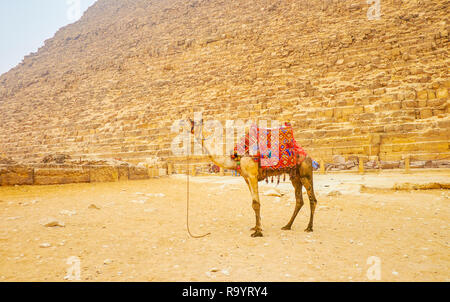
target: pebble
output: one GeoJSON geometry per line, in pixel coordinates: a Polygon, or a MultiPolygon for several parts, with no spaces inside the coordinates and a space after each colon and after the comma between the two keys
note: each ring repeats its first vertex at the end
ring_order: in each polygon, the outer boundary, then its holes
{"type": "Polygon", "coordinates": [[[131,200],[130,202],[132,203],[143,204],[147,201],[145,200],[131,200]]]}
{"type": "Polygon", "coordinates": [[[284,195],[280,192],[274,189],[271,189],[267,191],[264,194],[264,196],[271,196],[280,197],[284,195]]]}
{"type": "Polygon", "coordinates": [[[112,262],[112,260],[110,259],[105,259],[104,262],[105,265],[111,264],[112,262]]]}
{"type": "Polygon", "coordinates": [[[47,248],[51,247],[51,244],[49,243],[42,243],[42,245],[41,243],[39,247],[42,248],[47,248]]]}
{"type": "Polygon", "coordinates": [[[63,215],[72,216],[77,214],[77,212],[76,211],[64,210],[63,210],[59,212],[61,213],[59,214],[63,215]]]}
{"type": "Polygon", "coordinates": [[[100,210],[100,208],[94,204],[92,204],[87,208],[89,209],[93,209],[100,210]]]}
{"type": "Polygon", "coordinates": [[[395,271],[392,271],[392,274],[397,276],[399,273],[395,271]]]}
{"type": "Polygon", "coordinates": [[[64,222],[61,222],[53,218],[46,218],[41,221],[41,225],[45,226],[46,227],[65,227],[65,226],[64,222]]]}
{"type": "Polygon", "coordinates": [[[329,196],[339,196],[343,194],[339,191],[335,190],[334,190],[330,192],[326,195],[329,196]]]}
{"type": "Polygon", "coordinates": [[[14,217],[9,217],[5,219],[7,220],[16,220],[24,217],[22,216],[18,216],[14,217]]]}
{"type": "Polygon", "coordinates": [[[145,195],[148,197],[165,197],[165,195],[166,194],[160,193],[152,194],[154,193],[150,193],[145,195]]]}

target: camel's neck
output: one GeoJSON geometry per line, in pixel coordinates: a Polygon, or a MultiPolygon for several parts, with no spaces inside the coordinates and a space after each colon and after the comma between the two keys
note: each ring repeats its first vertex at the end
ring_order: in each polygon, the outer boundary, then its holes
{"type": "Polygon", "coordinates": [[[218,166],[224,168],[222,169],[236,170],[238,166],[237,165],[236,161],[232,160],[230,156],[221,156],[213,155],[214,153],[212,152],[213,148],[208,144],[210,143],[202,143],[202,140],[197,138],[198,137],[194,136],[195,142],[201,146],[204,153],[208,156],[210,160],[218,166]]]}

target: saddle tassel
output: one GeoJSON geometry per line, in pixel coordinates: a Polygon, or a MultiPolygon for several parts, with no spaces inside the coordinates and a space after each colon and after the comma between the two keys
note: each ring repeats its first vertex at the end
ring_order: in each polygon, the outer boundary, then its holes
{"type": "Polygon", "coordinates": [[[278,186],[280,182],[280,175],[278,175],[278,179],[277,184],[278,186]]]}

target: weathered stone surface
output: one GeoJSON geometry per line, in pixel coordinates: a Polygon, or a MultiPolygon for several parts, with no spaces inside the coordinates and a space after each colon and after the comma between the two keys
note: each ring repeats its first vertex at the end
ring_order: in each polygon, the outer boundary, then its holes
{"type": "Polygon", "coordinates": [[[90,166],[89,168],[90,182],[115,182],[119,180],[119,172],[117,167],[103,166],[90,166]]]}
{"type": "Polygon", "coordinates": [[[129,179],[131,180],[135,180],[148,179],[149,177],[148,169],[144,167],[130,167],[129,173],[129,179]]]}
{"type": "Polygon", "coordinates": [[[436,96],[441,99],[444,98],[448,98],[448,89],[443,87],[444,88],[439,88],[436,92],[436,96]]]}
{"type": "Polygon", "coordinates": [[[34,171],[34,184],[37,185],[65,184],[74,183],[86,183],[90,181],[89,174],[89,170],[81,168],[35,168],[34,171]]]}
{"type": "Polygon", "coordinates": [[[381,161],[380,164],[382,169],[390,169],[399,168],[400,166],[400,162],[398,161],[392,161],[388,162],[384,161],[381,161]]]}
{"type": "Polygon", "coordinates": [[[16,165],[12,166],[0,166],[0,186],[19,185],[29,185],[33,184],[33,169],[25,166],[16,165]]]}
{"type": "Polygon", "coordinates": [[[336,164],[345,164],[345,158],[343,156],[339,155],[334,155],[333,158],[333,163],[336,164]]]}
{"type": "Polygon", "coordinates": [[[129,180],[129,167],[127,166],[120,166],[116,169],[118,169],[118,180],[121,181],[125,180],[129,180]]]}

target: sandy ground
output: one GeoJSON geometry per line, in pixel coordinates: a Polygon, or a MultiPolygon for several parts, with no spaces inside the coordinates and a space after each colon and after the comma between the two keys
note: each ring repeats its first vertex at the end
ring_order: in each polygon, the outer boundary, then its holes
{"type": "MultiPolygon", "coordinates": [[[[450,191],[439,190],[395,192],[387,189],[400,179],[410,181],[449,180],[450,173],[414,175],[317,175],[315,185],[319,201],[313,234],[304,232],[309,216],[309,204],[304,194],[306,203],[290,232],[279,229],[290,219],[294,206],[293,189],[289,182],[279,184],[277,189],[286,194],[281,197],[261,196],[264,238],[250,238],[250,227],[254,226],[254,213],[251,207],[250,194],[243,179],[234,177],[196,177],[191,180],[191,230],[197,234],[211,232],[210,236],[200,239],[189,238],[186,229],[186,182],[184,176],[129,182],[48,186],[0,187],[0,281],[61,281],[79,261],[81,281],[369,281],[368,276],[379,268],[382,281],[450,281],[449,229],[450,213],[450,191]],[[46,227],[41,224],[50,217],[64,223],[65,227],[46,227]],[[360,184],[375,185],[382,189],[371,191],[359,191],[360,184]],[[372,255],[380,261],[378,266],[369,260],[372,255]],[[343,195],[327,196],[330,191],[338,191],[343,195]],[[74,264],[67,264],[69,257],[76,257],[74,264]],[[100,209],[89,209],[90,204],[95,204],[100,209]]],[[[261,183],[260,191],[264,193],[276,185],[261,183]]]]}

